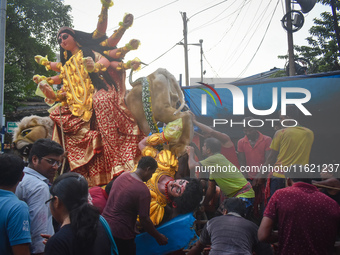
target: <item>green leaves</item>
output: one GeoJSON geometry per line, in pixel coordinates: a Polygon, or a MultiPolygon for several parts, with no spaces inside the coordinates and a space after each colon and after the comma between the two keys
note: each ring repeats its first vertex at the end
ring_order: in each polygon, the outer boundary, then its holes
{"type": "MultiPolygon", "coordinates": [[[[294,45],[295,54],[295,58],[304,58],[309,60],[311,64],[308,70],[308,73],[315,73],[331,71],[340,70],[339,62],[340,56],[335,31],[333,18],[331,6],[331,0],[318,0],[318,2],[329,6],[329,12],[324,12],[320,14],[320,18],[316,18],[313,20],[315,25],[310,28],[309,32],[310,36],[306,38],[308,46],[300,46],[294,45]]],[[[337,0],[336,3],[337,14],[338,24],[340,20],[340,1],[337,0]]],[[[277,56],[282,59],[287,59],[287,55],[285,56],[277,56]]]]}
{"type": "Polygon", "coordinates": [[[11,111],[15,110],[19,104],[18,102],[34,96],[35,86],[32,80],[33,75],[37,73],[48,76],[54,75],[54,72],[47,72],[44,67],[39,66],[34,60],[34,55],[47,55],[51,61],[56,60],[57,44],[56,36],[60,27],[67,26],[71,26],[72,20],[69,14],[72,8],[68,5],[64,5],[62,0],[7,0],[6,38],[5,53],[5,110],[6,116],[11,111]]]}
{"type": "MultiPolygon", "coordinates": [[[[339,56],[340,56],[338,47],[337,42],[331,9],[330,0],[319,0],[318,2],[325,5],[329,5],[330,12],[325,12],[321,13],[320,18],[315,18],[314,23],[315,25],[310,28],[309,32],[311,36],[306,38],[306,40],[309,46],[294,46],[297,57],[302,57],[308,59],[311,63],[311,67],[309,71],[313,73],[332,71],[340,69],[339,62],[339,56]]],[[[340,7],[339,1],[335,1],[337,2],[337,14],[338,22],[340,19],[339,9],[340,7]]]]}

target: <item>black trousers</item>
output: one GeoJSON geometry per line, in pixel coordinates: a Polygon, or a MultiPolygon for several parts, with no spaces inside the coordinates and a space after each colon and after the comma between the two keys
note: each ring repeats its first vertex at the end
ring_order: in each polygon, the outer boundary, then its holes
{"type": "Polygon", "coordinates": [[[119,255],[136,255],[136,248],[135,239],[127,239],[129,240],[122,239],[115,237],[113,237],[118,249],[119,255]]]}

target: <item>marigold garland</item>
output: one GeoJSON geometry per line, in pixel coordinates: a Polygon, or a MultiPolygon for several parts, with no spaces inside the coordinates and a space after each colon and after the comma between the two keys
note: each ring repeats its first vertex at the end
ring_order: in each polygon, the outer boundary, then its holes
{"type": "Polygon", "coordinates": [[[173,179],[170,179],[167,183],[166,181],[165,188],[165,194],[166,198],[170,204],[171,203],[173,202],[169,196],[168,191],[168,183],[169,185],[170,181],[173,181],[173,179]]]}

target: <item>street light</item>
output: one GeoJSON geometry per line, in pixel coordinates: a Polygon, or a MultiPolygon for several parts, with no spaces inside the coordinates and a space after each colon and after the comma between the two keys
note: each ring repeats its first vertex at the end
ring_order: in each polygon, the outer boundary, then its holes
{"type": "MultiPolygon", "coordinates": [[[[193,44],[186,44],[189,45],[200,46],[200,54],[201,70],[201,82],[203,82],[203,46],[202,48],[203,39],[201,39],[200,38],[199,43],[193,44]]],[[[183,45],[185,48],[185,44],[183,42],[179,42],[178,45],[183,45]]],[[[188,63],[187,55],[185,55],[185,63],[188,63]]]]}

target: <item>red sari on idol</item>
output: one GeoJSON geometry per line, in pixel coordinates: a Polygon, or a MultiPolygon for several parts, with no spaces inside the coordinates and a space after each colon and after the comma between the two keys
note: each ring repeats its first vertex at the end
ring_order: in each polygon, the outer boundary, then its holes
{"type": "Polygon", "coordinates": [[[125,71],[118,72],[109,67],[108,72],[117,85],[116,89],[108,85],[108,90],[100,89],[99,91],[95,91],[92,97],[92,114],[89,121],[85,121],[81,118],[73,114],[68,105],[55,108],[50,114],[50,117],[55,123],[53,134],[53,140],[65,146],[71,171],[82,174],[87,180],[90,187],[94,186],[107,184],[115,175],[123,170],[128,171],[132,170],[140,155],[138,144],[144,136],[138,127],[131,113],[127,108],[124,101],[125,93],[125,80],[126,76],[125,71]],[[64,134],[62,137],[62,129],[64,134]]]}

